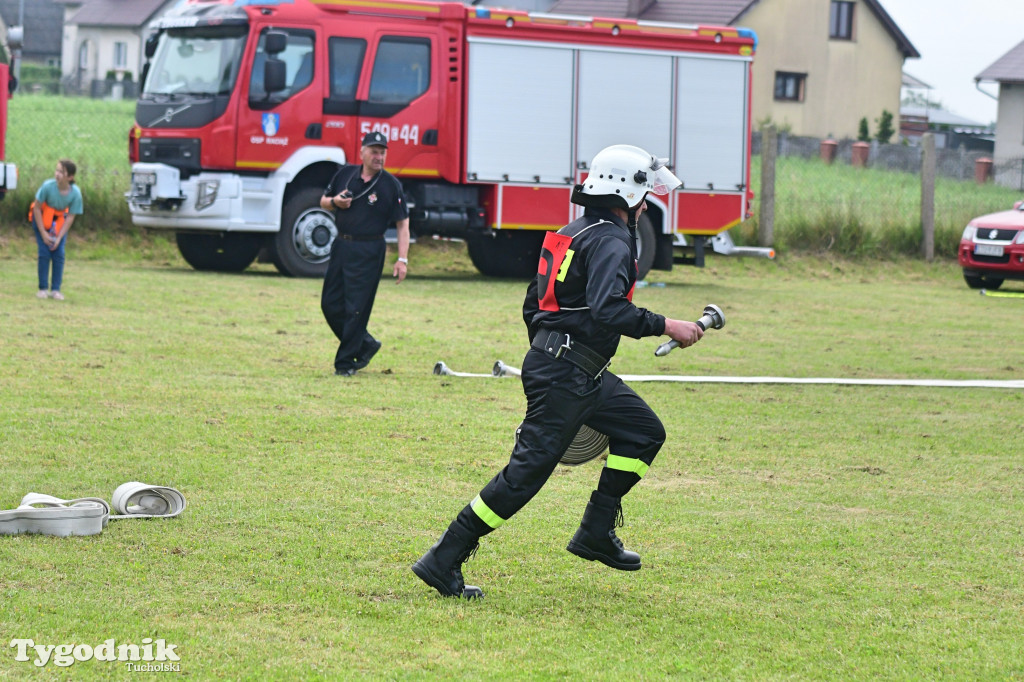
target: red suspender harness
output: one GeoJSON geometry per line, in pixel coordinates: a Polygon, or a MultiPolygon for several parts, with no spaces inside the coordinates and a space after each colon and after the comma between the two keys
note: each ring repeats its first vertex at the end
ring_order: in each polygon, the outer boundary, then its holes
{"type": "Polygon", "coordinates": [[[548,232],[545,237],[538,266],[538,279],[539,309],[546,311],[556,311],[560,310],[555,294],[555,282],[559,277],[572,237],[554,232],[548,232]]]}

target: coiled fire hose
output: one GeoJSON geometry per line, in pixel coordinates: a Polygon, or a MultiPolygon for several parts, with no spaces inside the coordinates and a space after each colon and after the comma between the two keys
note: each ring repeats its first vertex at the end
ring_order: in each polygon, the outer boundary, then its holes
{"type": "Polygon", "coordinates": [[[105,528],[109,519],[144,518],[172,518],[182,513],[186,507],[186,501],[181,492],[171,487],[157,486],[132,481],[121,485],[114,491],[111,504],[97,497],[86,497],[67,500],[44,494],[32,492],[25,495],[16,509],[0,511],[0,535],[14,535],[24,533],[32,533],[64,537],[72,535],[97,535],[105,528]]]}

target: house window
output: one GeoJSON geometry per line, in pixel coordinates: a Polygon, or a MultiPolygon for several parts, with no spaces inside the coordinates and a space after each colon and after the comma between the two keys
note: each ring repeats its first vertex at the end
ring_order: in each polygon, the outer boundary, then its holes
{"type": "Polygon", "coordinates": [[[125,69],[127,66],[127,44],[124,42],[114,42],[114,56],[113,63],[115,69],[125,69]]]}
{"type": "Polygon", "coordinates": [[[854,7],[855,3],[851,1],[834,0],[831,2],[830,21],[830,30],[829,35],[830,39],[852,40],[853,36],[853,21],[854,7]]]}
{"type": "Polygon", "coordinates": [[[802,102],[804,99],[804,87],[806,78],[806,74],[783,72],[776,72],[775,80],[774,99],[778,100],[802,102]]]}

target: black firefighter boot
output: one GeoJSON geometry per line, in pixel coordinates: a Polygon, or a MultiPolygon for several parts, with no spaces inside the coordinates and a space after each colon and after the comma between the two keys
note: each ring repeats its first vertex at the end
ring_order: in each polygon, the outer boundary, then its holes
{"type": "Polygon", "coordinates": [[[428,550],[412,567],[412,571],[421,579],[439,592],[443,596],[469,599],[482,598],[484,592],[477,586],[465,585],[460,566],[473,555],[479,545],[478,539],[456,523],[452,523],[435,545],[428,550]]]}
{"type": "Polygon", "coordinates": [[[620,499],[609,496],[595,490],[592,494],[579,528],[567,547],[568,551],[587,560],[596,560],[613,568],[630,571],[641,569],[641,558],[637,553],[626,550],[614,531],[614,526],[622,524],[620,499]]]}

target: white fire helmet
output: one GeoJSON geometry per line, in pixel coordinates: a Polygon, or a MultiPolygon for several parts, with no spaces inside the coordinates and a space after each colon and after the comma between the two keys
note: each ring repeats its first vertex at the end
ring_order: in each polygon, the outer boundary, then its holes
{"type": "Polygon", "coordinates": [[[638,147],[627,145],[614,145],[605,148],[596,154],[590,166],[589,175],[583,184],[575,186],[571,198],[572,202],[583,206],[630,209],[638,206],[649,192],[664,196],[682,183],[666,166],[668,159],[658,158],[638,147]]]}

